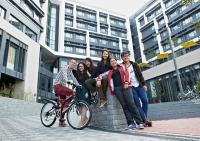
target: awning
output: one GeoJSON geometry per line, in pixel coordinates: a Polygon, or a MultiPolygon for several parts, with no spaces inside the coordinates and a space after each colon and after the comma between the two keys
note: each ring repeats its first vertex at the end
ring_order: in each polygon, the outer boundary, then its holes
{"type": "Polygon", "coordinates": [[[163,59],[168,58],[169,54],[170,53],[164,53],[162,54],[158,54],[157,56],[157,60],[159,60],[163,59]]]}
{"type": "Polygon", "coordinates": [[[197,43],[192,40],[191,41],[187,41],[187,42],[181,44],[181,45],[183,48],[187,48],[191,47],[195,45],[197,45],[197,43]]]}
{"type": "Polygon", "coordinates": [[[139,64],[138,64],[140,68],[150,67],[149,66],[149,64],[147,63],[141,63],[139,64]]]}

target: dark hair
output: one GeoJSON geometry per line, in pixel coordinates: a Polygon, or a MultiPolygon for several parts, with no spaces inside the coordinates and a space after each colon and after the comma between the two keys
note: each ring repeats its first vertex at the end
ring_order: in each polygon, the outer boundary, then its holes
{"type": "Polygon", "coordinates": [[[128,54],[129,55],[130,55],[130,51],[123,51],[121,54],[121,58],[125,56],[124,55],[128,54]]]}
{"type": "Polygon", "coordinates": [[[93,68],[94,66],[93,62],[91,58],[87,57],[85,60],[85,61],[89,61],[90,63],[90,68],[93,68]]]}
{"type": "MultiPolygon", "coordinates": [[[[113,59],[117,61],[118,60],[114,57],[111,57],[110,60],[111,61],[113,59]]],[[[117,66],[119,67],[120,66],[117,62],[117,66]]],[[[110,63],[112,62],[108,62],[110,63]]]]}
{"type": "Polygon", "coordinates": [[[87,68],[85,64],[86,63],[80,62],[77,66],[77,74],[76,74],[79,79],[80,74],[81,75],[82,74],[80,70],[79,71],[79,66],[82,64],[84,67],[83,73],[86,77],[87,75],[87,68]]]}
{"type": "Polygon", "coordinates": [[[108,52],[108,57],[106,61],[109,63],[110,59],[110,54],[108,49],[104,49],[102,52],[101,58],[101,62],[104,61],[103,57],[103,53],[106,52],[108,52]]]}

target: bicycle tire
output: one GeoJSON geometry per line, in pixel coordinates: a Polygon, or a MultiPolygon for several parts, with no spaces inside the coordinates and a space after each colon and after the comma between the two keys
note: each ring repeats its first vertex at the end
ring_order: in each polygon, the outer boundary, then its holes
{"type": "MultiPolygon", "coordinates": [[[[55,106],[56,105],[50,102],[48,102],[44,104],[41,110],[40,115],[40,119],[42,124],[46,127],[50,127],[55,123],[56,119],[56,113],[55,116],[50,124],[46,124],[43,120],[43,113],[45,108],[48,104],[52,104],[52,109],[54,105],[55,106]]],[[[46,113],[45,112],[45,114],[46,114],[46,113]]]]}
{"type": "Polygon", "coordinates": [[[72,127],[72,128],[77,130],[81,130],[87,127],[89,124],[91,120],[92,116],[92,111],[88,103],[84,101],[80,101],[82,100],[78,101],[74,101],[73,103],[71,103],[69,107],[66,115],[67,117],[67,121],[70,127],[72,127]],[[77,126],[77,127],[72,124],[69,119],[70,110],[74,107],[73,106],[77,105],[78,104],[82,104],[86,106],[88,111],[89,111],[89,116],[87,122],[82,126],[81,127],[77,126]]]}

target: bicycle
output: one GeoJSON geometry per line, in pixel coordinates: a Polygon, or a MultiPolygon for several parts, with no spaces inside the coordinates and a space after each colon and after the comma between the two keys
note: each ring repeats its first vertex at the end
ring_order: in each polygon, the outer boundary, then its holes
{"type": "MultiPolygon", "coordinates": [[[[73,86],[73,88],[74,94],[65,99],[64,104],[65,106],[62,114],[66,116],[69,126],[73,128],[73,129],[77,129],[79,130],[83,129],[88,126],[91,120],[92,116],[92,111],[89,105],[84,101],[78,100],[77,96],[76,98],[76,93],[74,89],[78,87],[73,84],[74,83],[68,82],[67,83],[73,86]],[[86,120],[84,120],[84,123],[81,119],[83,115],[86,120]],[[83,109],[85,109],[85,111],[83,114],[83,109]]],[[[61,114],[61,106],[58,99],[57,100],[53,100],[44,98],[43,100],[47,101],[46,102],[43,106],[41,110],[40,116],[41,122],[45,127],[50,127],[55,123],[57,118],[60,118],[61,114]]]]}

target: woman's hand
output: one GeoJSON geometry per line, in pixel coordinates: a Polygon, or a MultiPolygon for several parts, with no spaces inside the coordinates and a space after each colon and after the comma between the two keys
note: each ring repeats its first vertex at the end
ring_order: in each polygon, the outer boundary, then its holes
{"type": "Polygon", "coordinates": [[[146,92],[147,90],[147,86],[145,84],[143,87],[146,92]]]}
{"type": "Polygon", "coordinates": [[[129,86],[129,84],[127,83],[124,84],[124,89],[127,89],[129,86]]]}
{"type": "Polygon", "coordinates": [[[96,86],[99,87],[101,86],[101,81],[99,80],[97,80],[96,86]]]}

